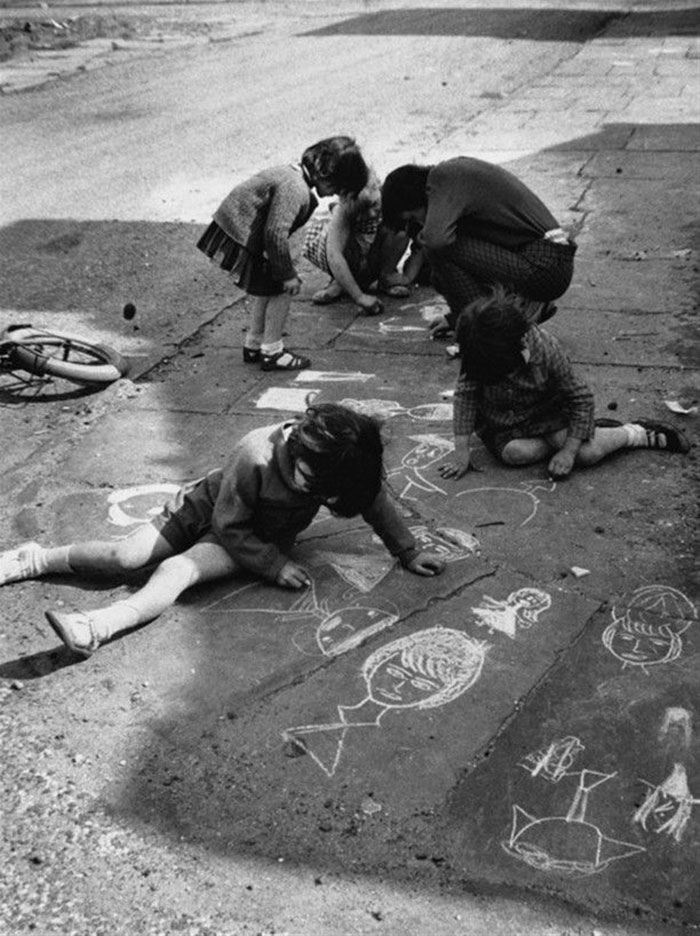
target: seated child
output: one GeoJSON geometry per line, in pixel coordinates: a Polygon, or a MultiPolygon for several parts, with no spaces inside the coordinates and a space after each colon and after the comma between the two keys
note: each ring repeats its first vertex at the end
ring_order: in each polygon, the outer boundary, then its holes
{"type": "Polygon", "coordinates": [[[306,569],[288,556],[296,538],[312,521],[323,504],[335,514],[349,518],[361,514],[406,569],[423,576],[442,573],[445,564],[437,554],[421,551],[383,486],[382,443],[378,421],[341,405],[329,403],[309,407],[304,415],[284,423],[253,430],[238,443],[226,465],[183,487],[171,505],[150,522],[119,541],[91,541],[50,548],[32,542],[0,554],[0,585],[49,574],[119,573],[157,565],[147,584],[126,599],[89,612],[48,611],[46,617],[56,633],[74,653],[87,657],[112,636],[152,620],[173,604],[184,590],[200,583],[249,571],[282,587],[298,589],[311,584],[306,569]]]}
{"type": "Polygon", "coordinates": [[[304,254],[311,262],[331,276],[329,284],[314,294],[312,301],[319,305],[331,304],[348,294],[366,315],[376,315],[383,311],[382,301],[367,291],[376,280],[379,290],[393,297],[407,297],[410,293],[409,285],[418,277],[421,268],[422,250],[415,245],[401,273],[396,268],[410,242],[403,232],[392,232],[381,226],[381,187],[376,174],[370,169],[368,184],[356,197],[351,194],[342,195],[331,207],[330,217],[311,222],[306,229],[304,254]]]}
{"type": "Polygon", "coordinates": [[[444,478],[460,478],[472,467],[470,441],[475,430],[493,455],[507,465],[529,465],[546,459],[551,478],[564,478],[577,466],[593,465],[611,453],[625,448],[643,448],[685,453],[691,448],[684,435],[669,425],[643,420],[623,424],[610,420],[595,421],[593,395],[585,382],[577,377],[559,341],[545,330],[528,322],[528,301],[497,286],[490,295],[474,302],[458,320],[457,335],[462,361],[454,398],[455,460],[442,465],[439,470],[444,478]]]}

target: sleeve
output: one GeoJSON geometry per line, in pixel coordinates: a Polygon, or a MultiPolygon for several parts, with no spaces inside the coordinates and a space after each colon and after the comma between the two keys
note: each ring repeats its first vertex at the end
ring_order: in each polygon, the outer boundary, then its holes
{"type": "Polygon", "coordinates": [[[449,170],[437,165],[430,173],[427,186],[428,203],[425,221],[419,241],[429,252],[436,252],[446,249],[455,242],[458,222],[465,214],[465,205],[459,193],[449,177],[449,170]]]}
{"type": "Polygon", "coordinates": [[[254,532],[253,523],[261,485],[261,466],[257,465],[244,453],[234,456],[225,469],[219,493],[214,505],[212,517],[212,530],[223,547],[234,560],[253,573],[274,582],[287,559],[274,543],[262,541],[254,532]]]}
{"type": "Polygon", "coordinates": [[[390,553],[398,558],[402,565],[407,565],[420,551],[417,547],[416,540],[398,511],[385,486],[382,486],[379,494],[369,509],[362,514],[365,520],[382,540],[390,553]]]}
{"type": "Polygon", "coordinates": [[[569,436],[584,441],[592,437],[594,430],[594,397],[586,382],[576,374],[563,348],[549,336],[551,341],[547,343],[545,352],[550,383],[552,388],[561,398],[569,419],[569,436]]]}
{"type": "Polygon", "coordinates": [[[264,244],[272,275],[281,281],[290,279],[297,275],[290,251],[290,236],[299,213],[303,207],[300,197],[300,193],[294,186],[282,181],[275,186],[272,192],[265,225],[264,244]]]}
{"type": "Polygon", "coordinates": [[[477,417],[477,393],[478,383],[472,380],[468,380],[464,374],[460,374],[457,381],[453,401],[453,431],[455,436],[470,436],[475,429],[477,417]]]}

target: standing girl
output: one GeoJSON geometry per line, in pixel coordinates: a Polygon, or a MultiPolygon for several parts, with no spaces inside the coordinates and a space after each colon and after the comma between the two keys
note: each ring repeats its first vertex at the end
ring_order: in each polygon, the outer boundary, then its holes
{"type": "Polygon", "coordinates": [[[197,247],[232,275],[235,283],[253,298],[252,319],[243,350],[243,358],[246,363],[260,363],[262,370],[298,370],[309,366],[311,360],[284,348],[283,335],[292,297],[300,292],[301,282],[291,257],[289,237],[307,222],[318,203],[314,190],[321,197],[359,193],[367,183],[368,172],[359,148],[351,137],[334,135],[305,149],[299,165],[284,165],[263,170],[234,188],[223,201],[213,216],[213,220],[198,242],[197,247]]]}

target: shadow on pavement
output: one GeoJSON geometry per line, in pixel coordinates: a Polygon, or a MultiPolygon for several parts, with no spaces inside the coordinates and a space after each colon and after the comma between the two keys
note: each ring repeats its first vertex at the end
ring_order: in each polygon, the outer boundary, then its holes
{"type": "Polygon", "coordinates": [[[483,8],[465,9],[446,7],[445,8],[401,9],[365,14],[304,33],[315,36],[348,35],[437,35],[583,43],[598,35],[605,29],[614,31],[618,22],[626,35],[666,36],[675,35],[694,35],[700,24],[700,11],[690,9],[668,9],[657,12],[638,12],[626,13],[622,11],[514,8],[483,8]]]}

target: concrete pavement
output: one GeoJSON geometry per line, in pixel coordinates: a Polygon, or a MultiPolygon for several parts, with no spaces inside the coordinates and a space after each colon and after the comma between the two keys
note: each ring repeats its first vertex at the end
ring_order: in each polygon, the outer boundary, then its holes
{"type": "MultiPolygon", "coordinates": [[[[625,18],[566,58],[545,81],[515,91],[437,145],[431,159],[463,152],[499,161],[528,181],[562,220],[579,228],[576,278],[550,325],[595,388],[600,416],[663,418],[684,428],[695,445],[689,456],[630,452],[554,486],[541,470],[505,470],[479,451],[483,471],[448,486],[436,471],[451,446],[449,394],[458,368],[424,329],[440,298],[423,288],[376,319],[361,319],[349,303],[319,310],[308,299],[324,278],[309,268],[290,325],[290,344],[311,354],[313,373],[266,375],[240,361],[247,311],[243,301],[215,313],[162,363],[96,396],[52,402],[52,430],[23,440],[21,453],[8,453],[3,540],[119,536],[161,500],[165,487],[217,465],[244,431],[287,416],[311,394],[320,400],[352,400],[386,417],[388,478],[411,525],[450,560],[443,577],[420,580],[394,566],[361,523],[322,518],[305,535],[299,550],[313,570],[314,588],[300,597],[249,581],[198,589],[157,622],[110,645],[77,667],[41,623],[43,609],[58,603],[89,607],[132,587],[71,580],[30,583],[4,590],[3,701],[17,723],[44,722],[31,744],[8,723],[3,734],[20,780],[10,840],[28,860],[9,908],[21,934],[37,918],[47,935],[68,918],[78,932],[156,932],[188,927],[195,933],[487,933],[496,925],[465,905],[466,893],[524,895],[542,905],[583,907],[579,932],[659,933],[699,927],[700,745],[697,739],[700,575],[697,564],[698,415],[671,414],[667,400],[695,407],[700,399],[696,285],[697,257],[698,43],[690,16],[638,15],[625,18]],[[379,693],[384,654],[405,650],[452,674],[452,693],[420,704],[393,682],[394,702],[379,693]],[[56,810],[29,840],[31,812],[56,791],[82,820],[70,839],[56,810]],[[337,917],[328,891],[348,876],[383,887],[337,917]],[[69,874],[88,857],[109,898],[97,899],[93,880],[69,874]],[[163,896],[165,870],[175,864],[183,884],[163,896]],[[143,916],[130,918],[124,891],[143,916]]],[[[542,936],[565,931],[525,908],[502,932],[542,936]]]]}

